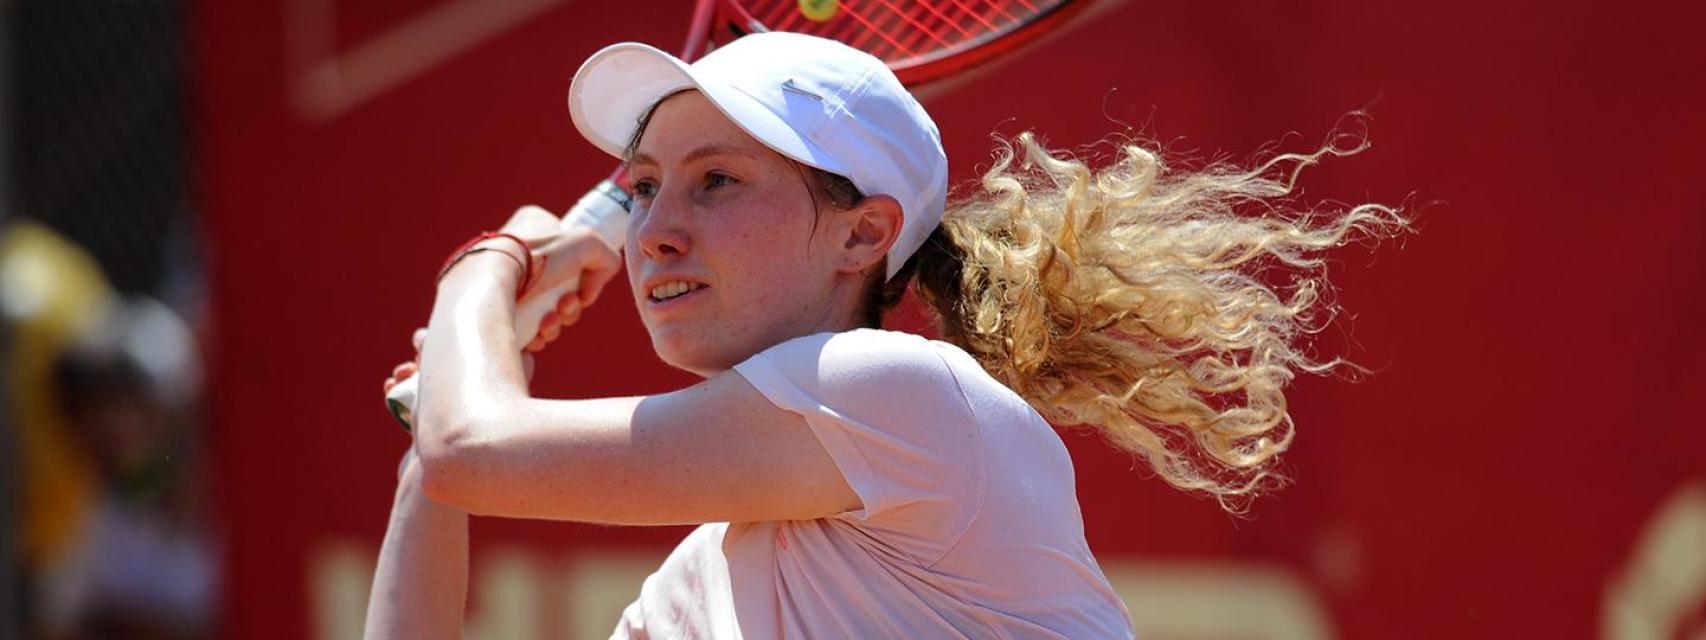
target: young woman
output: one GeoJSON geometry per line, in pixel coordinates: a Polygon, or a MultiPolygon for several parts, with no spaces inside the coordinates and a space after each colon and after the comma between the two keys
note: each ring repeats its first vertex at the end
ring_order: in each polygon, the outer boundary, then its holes
{"type": "MultiPolygon", "coordinates": [[[[945,210],[947,165],[934,123],[881,62],[836,42],[776,32],[742,38],[690,66],[648,46],[620,44],[593,55],[573,80],[569,104],[576,125],[595,145],[626,160],[634,199],[621,257],[584,228],[526,242],[546,267],[528,275],[525,249],[503,237],[485,241],[444,272],[427,332],[416,333],[423,373],[414,447],[406,458],[369,608],[369,637],[453,637],[459,633],[465,597],[467,513],[622,524],[698,524],[644,586],[616,626],[616,638],[908,637],[1120,638],[1133,636],[1128,611],[1112,591],[1084,540],[1071,460],[1050,424],[1094,425],[1178,487],[1214,495],[1233,508],[1266,485],[1274,458],[1292,441],[1282,390],[1295,371],[1326,368],[1300,352],[1296,340],[1320,321],[1317,251],[1340,244],[1359,230],[1392,231],[1406,224],[1392,209],[1368,204],[1338,213],[1238,215],[1233,206],[1284,199],[1292,179],[1266,177],[1285,162],[1303,166],[1336,149],[1279,158],[1248,172],[1222,167],[1176,176],[1136,145],[1100,173],[1052,154],[1027,135],[1003,150],[976,197],[945,210]],[[557,337],[621,267],[623,258],[635,301],[660,359],[706,379],[681,391],[648,397],[566,401],[529,398],[523,343],[510,329],[516,294],[579,276],[583,284],[524,346],[534,352],[557,337]],[[935,314],[942,341],[880,330],[882,316],[910,286],[935,314]],[[1253,272],[1291,266],[1299,277],[1278,291],[1253,272]]],[[[405,363],[387,386],[417,370],[405,363]]]]}

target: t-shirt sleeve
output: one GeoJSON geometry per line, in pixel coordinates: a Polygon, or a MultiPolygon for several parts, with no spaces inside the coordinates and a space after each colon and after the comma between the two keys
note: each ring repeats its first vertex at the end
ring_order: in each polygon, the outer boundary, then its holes
{"type": "Polygon", "coordinates": [[[880,532],[926,566],[940,559],[964,533],[982,505],[985,484],[982,444],[974,417],[952,369],[930,341],[910,334],[873,330],[804,336],[776,345],[735,366],[735,370],[777,407],[802,415],[862,503],[862,507],[834,517],[880,532]]]}

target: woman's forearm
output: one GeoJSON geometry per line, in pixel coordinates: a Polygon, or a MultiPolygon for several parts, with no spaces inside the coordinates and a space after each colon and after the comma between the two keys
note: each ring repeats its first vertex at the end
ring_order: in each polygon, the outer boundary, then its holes
{"type": "Polygon", "coordinates": [[[441,282],[429,324],[428,337],[423,348],[416,435],[420,453],[429,466],[469,436],[467,427],[508,404],[527,398],[526,375],[521,357],[521,343],[513,333],[514,295],[521,275],[511,260],[492,251],[468,255],[441,282]]]}
{"type": "Polygon", "coordinates": [[[620,257],[590,230],[576,227],[545,243],[536,257],[539,267],[528,286],[543,291],[569,291],[541,321],[541,331],[536,336],[517,336],[514,328],[515,296],[523,278],[522,259],[498,252],[513,246],[493,240],[493,249],[467,255],[442,277],[421,353],[419,393],[415,414],[416,445],[423,472],[422,486],[432,499],[474,514],[489,513],[495,498],[512,493],[525,468],[557,467],[572,463],[572,456],[552,458],[542,449],[525,443],[544,432],[543,424],[551,424],[553,434],[574,424],[561,413],[545,414],[540,408],[553,403],[530,398],[522,349],[531,340],[540,346],[559,335],[565,313],[575,319],[580,306],[620,269],[620,257]]]}
{"type": "Polygon", "coordinates": [[[365,633],[367,638],[460,638],[466,600],[468,564],[468,514],[463,510],[431,499],[426,492],[425,453],[459,437],[455,431],[486,406],[497,406],[508,394],[526,393],[526,377],[511,326],[512,300],[521,274],[508,259],[491,251],[467,255],[441,282],[423,348],[415,450],[404,463],[370,597],[365,633]]]}
{"type": "Polygon", "coordinates": [[[400,479],[374,579],[367,612],[364,638],[460,638],[464,613],[468,568],[468,517],[465,512],[430,500],[421,488],[419,464],[409,463],[400,479]]]}

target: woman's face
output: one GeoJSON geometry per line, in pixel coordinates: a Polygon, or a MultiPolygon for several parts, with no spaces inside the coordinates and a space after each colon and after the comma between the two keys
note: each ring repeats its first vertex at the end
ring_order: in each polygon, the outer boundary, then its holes
{"type": "Polygon", "coordinates": [[[834,290],[837,281],[836,252],[824,233],[814,233],[817,212],[804,169],[746,134],[699,93],[690,90],[665,99],[653,112],[628,168],[634,199],[625,252],[627,270],[639,312],[660,358],[673,366],[704,375],[726,370],[755,353],[792,337],[838,328],[834,290]]]}

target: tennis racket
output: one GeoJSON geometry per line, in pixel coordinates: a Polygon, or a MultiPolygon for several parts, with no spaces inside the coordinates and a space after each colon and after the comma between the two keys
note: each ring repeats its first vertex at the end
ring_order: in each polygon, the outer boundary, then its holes
{"type": "MultiPolygon", "coordinates": [[[[884,60],[904,85],[916,86],[955,74],[1015,50],[1062,25],[1090,2],[1063,0],[699,0],[695,3],[688,35],[678,57],[690,63],[715,46],[748,34],[770,31],[791,31],[837,40],[884,60]]],[[[613,248],[620,250],[628,200],[621,167],[584,197],[557,224],[565,227],[592,224],[613,248]]],[[[562,296],[576,289],[578,283],[568,282],[549,292],[530,292],[515,314],[515,336],[530,339],[538,332],[540,321],[562,296]]],[[[411,428],[420,372],[394,386],[387,396],[387,407],[406,430],[411,428]]],[[[524,208],[515,215],[538,219],[540,224],[550,224],[550,214],[536,208],[524,208]]]]}

